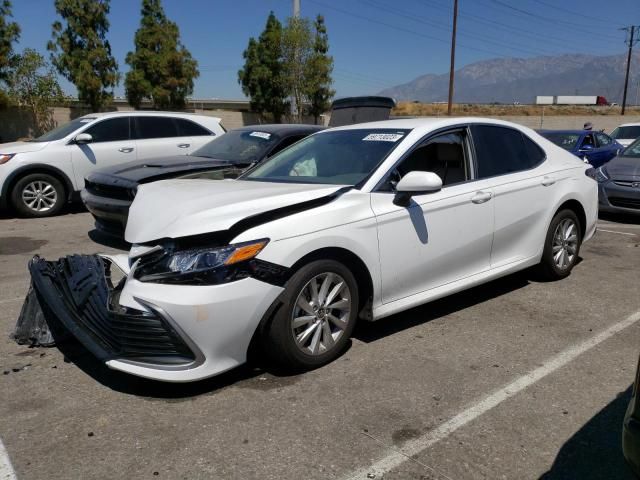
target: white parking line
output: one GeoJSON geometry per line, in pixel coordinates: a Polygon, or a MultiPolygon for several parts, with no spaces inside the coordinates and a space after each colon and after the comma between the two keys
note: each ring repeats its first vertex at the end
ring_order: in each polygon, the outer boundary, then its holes
{"type": "Polygon", "coordinates": [[[608,230],[598,228],[597,232],[602,232],[613,233],[622,235],[633,236],[637,236],[637,234],[627,232],[623,232],[608,230]]]}
{"type": "Polygon", "coordinates": [[[516,394],[539,381],[545,377],[566,365],[580,355],[597,346],[611,337],[634,324],[640,320],[640,310],[594,336],[561,352],[548,360],[541,366],[527,373],[475,403],[436,428],[409,442],[400,450],[390,448],[381,458],[367,468],[360,469],[345,476],[344,479],[359,480],[367,478],[367,474],[374,474],[378,478],[423,451],[449,436],[454,432],[516,394]]]}
{"type": "Polygon", "coordinates": [[[13,468],[6,450],[0,438],[0,480],[17,480],[17,477],[13,468]]]}

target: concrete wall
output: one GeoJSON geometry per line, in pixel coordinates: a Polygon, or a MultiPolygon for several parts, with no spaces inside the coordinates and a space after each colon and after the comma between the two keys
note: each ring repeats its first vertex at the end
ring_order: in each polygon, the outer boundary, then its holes
{"type": "MultiPolygon", "coordinates": [[[[536,129],[542,128],[549,129],[581,129],[586,121],[592,122],[596,130],[603,130],[610,132],[621,123],[632,122],[640,122],[640,116],[596,115],[592,116],[506,116],[495,117],[505,120],[512,121],[536,129]]],[[[233,105],[227,109],[225,105],[207,105],[194,103],[190,112],[221,118],[223,125],[228,129],[232,129],[247,125],[257,124],[261,123],[258,115],[248,111],[241,106],[233,105]],[[215,108],[220,106],[224,108],[215,108]]],[[[27,138],[33,136],[31,117],[25,110],[14,108],[0,110],[0,143],[14,141],[20,138],[27,138]]],[[[70,107],[55,107],[54,112],[54,120],[59,125],[86,114],[91,113],[89,109],[74,105],[70,107]]],[[[125,111],[134,110],[126,104],[115,104],[112,110],[125,111]]],[[[324,115],[320,120],[321,124],[328,125],[329,115],[324,115]]],[[[314,118],[305,116],[304,123],[314,123],[314,118]]],[[[290,119],[283,119],[283,121],[290,121],[290,119]]]]}
{"type": "MultiPolygon", "coordinates": [[[[34,137],[32,117],[24,110],[17,108],[11,108],[4,110],[0,110],[0,143],[14,141],[21,138],[34,137]]],[[[259,115],[243,110],[236,110],[201,108],[196,103],[195,107],[187,112],[222,118],[221,122],[227,130],[233,129],[246,125],[261,124],[259,115]]],[[[90,113],[91,109],[75,106],[70,107],[54,107],[53,118],[58,126],[71,120],[90,113]]],[[[127,105],[117,105],[111,110],[116,111],[134,111],[127,105]]],[[[314,118],[308,116],[302,119],[304,123],[314,124],[314,118]]],[[[290,121],[284,117],[283,122],[290,121]]]]}

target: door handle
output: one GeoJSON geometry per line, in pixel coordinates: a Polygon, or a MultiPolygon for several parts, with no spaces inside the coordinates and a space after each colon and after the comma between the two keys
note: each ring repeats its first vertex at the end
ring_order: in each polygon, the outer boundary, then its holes
{"type": "Polygon", "coordinates": [[[556,183],[556,181],[554,178],[548,177],[544,177],[541,183],[543,186],[547,187],[552,185],[556,183]]]}
{"type": "Polygon", "coordinates": [[[478,191],[471,199],[471,201],[475,204],[481,204],[486,202],[490,200],[493,196],[492,192],[490,192],[478,191]]]}
{"type": "Polygon", "coordinates": [[[132,147],[124,147],[117,150],[120,152],[125,153],[129,153],[133,151],[135,149],[132,147]]]}
{"type": "Polygon", "coordinates": [[[190,146],[191,145],[187,143],[184,143],[176,145],[180,148],[189,148],[190,146]]]}

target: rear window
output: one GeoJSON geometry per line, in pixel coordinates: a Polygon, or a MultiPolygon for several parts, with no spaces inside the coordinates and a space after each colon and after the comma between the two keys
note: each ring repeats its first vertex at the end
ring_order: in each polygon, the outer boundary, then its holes
{"type": "Polygon", "coordinates": [[[635,139],[640,137],[640,126],[622,126],[617,128],[612,132],[611,137],[615,139],[635,139]]]}
{"type": "Polygon", "coordinates": [[[479,178],[484,178],[527,170],[534,167],[544,159],[544,152],[531,140],[517,130],[506,127],[481,125],[475,125],[471,127],[476,152],[479,178]]]}

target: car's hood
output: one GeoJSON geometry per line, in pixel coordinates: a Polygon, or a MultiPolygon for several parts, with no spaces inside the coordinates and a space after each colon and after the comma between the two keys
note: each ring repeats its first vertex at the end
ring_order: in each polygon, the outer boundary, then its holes
{"type": "Polygon", "coordinates": [[[10,143],[4,143],[0,144],[0,153],[5,154],[15,154],[22,153],[33,152],[41,150],[47,146],[51,142],[12,142],[10,143]]]}
{"type": "Polygon", "coordinates": [[[170,178],[182,173],[187,173],[212,168],[234,166],[233,162],[203,157],[181,155],[134,161],[100,169],[89,175],[88,179],[93,182],[105,184],[123,184],[132,185],[136,183],[145,183],[164,178],[170,178]]]}
{"type": "Polygon", "coordinates": [[[331,195],[342,187],[333,185],[318,185],[229,180],[203,180],[197,179],[183,180],[178,179],[160,181],[140,186],[130,209],[125,234],[126,241],[133,243],[144,243],[163,238],[177,238],[227,230],[239,221],[255,215],[331,195]]]}
{"type": "Polygon", "coordinates": [[[619,155],[604,165],[610,178],[618,180],[635,180],[640,179],[640,158],[620,156],[619,155]]]}

